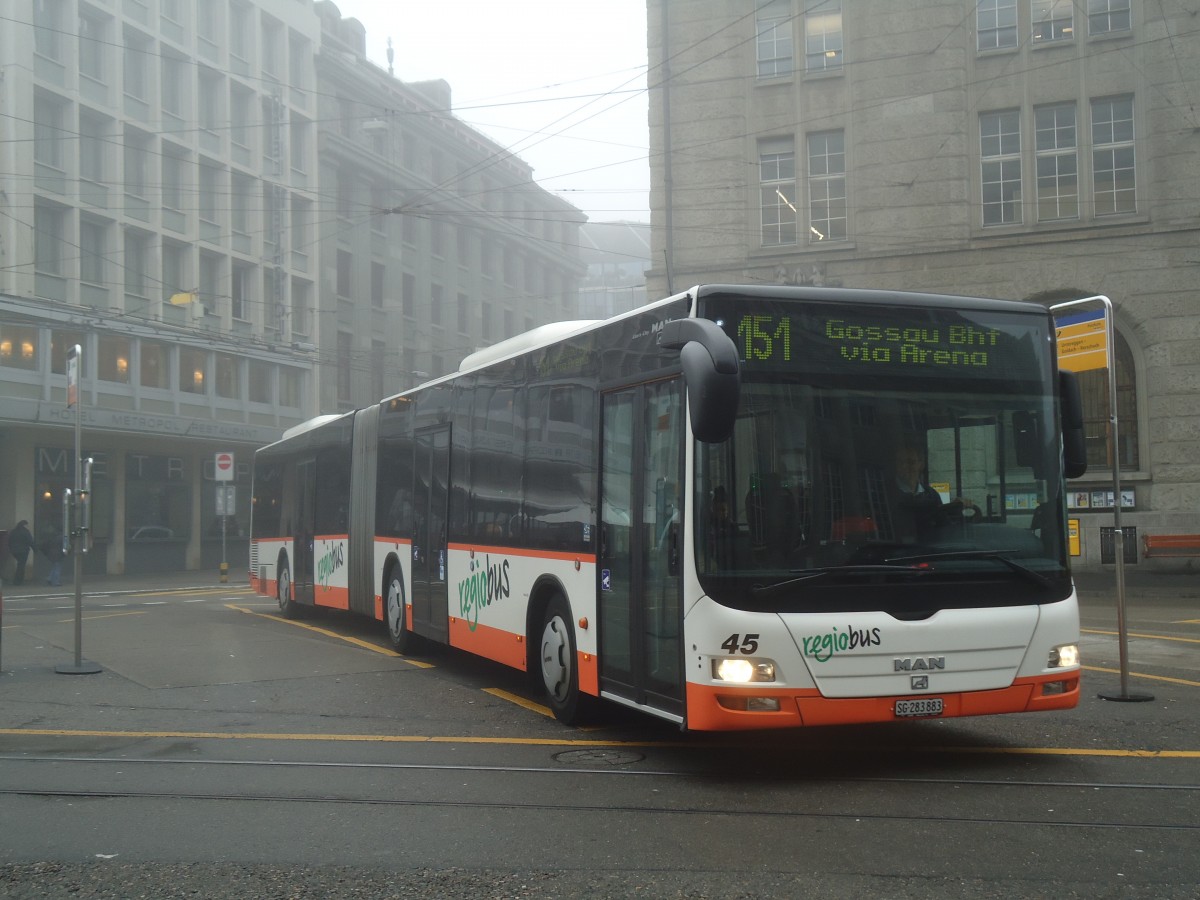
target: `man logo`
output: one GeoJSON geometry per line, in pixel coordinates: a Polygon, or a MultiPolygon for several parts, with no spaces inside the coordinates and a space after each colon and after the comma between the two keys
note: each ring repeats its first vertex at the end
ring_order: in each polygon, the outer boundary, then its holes
{"type": "Polygon", "coordinates": [[[922,675],[918,676],[911,676],[910,681],[912,690],[927,690],[929,687],[929,680],[927,675],[922,675]]]}

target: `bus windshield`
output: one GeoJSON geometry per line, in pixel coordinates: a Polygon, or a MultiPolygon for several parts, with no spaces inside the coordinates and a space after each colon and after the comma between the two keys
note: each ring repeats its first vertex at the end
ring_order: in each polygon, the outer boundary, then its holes
{"type": "Polygon", "coordinates": [[[706,308],[738,344],[743,382],[734,436],[719,444],[697,443],[694,528],[697,571],[704,589],[720,603],[771,609],[818,610],[832,596],[854,596],[877,607],[883,595],[906,596],[921,609],[1062,598],[1069,589],[1058,426],[1046,317],[985,306],[866,306],[846,304],[744,300],[706,308]]]}

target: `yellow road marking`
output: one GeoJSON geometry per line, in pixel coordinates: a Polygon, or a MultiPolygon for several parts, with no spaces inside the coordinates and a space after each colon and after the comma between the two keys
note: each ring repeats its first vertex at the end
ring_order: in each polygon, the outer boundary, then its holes
{"type": "Polygon", "coordinates": [[[1179,620],[1171,624],[1200,624],[1200,619],[1192,619],[1188,620],[1179,620]]]}
{"type": "Polygon", "coordinates": [[[554,718],[553,713],[548,707],[529,700],[518,695],[500,689],[492,688],[482,688],[484,692],[517,705],[528,710],[549,718],[554,718]]]}
{"type": "Polygon", "coordinates": [[[425,669],[434,668],[433,664],[409,658],[388,648],[361,639],[339,634],[339,633],[306,623],[287,619],[277,615],[255,612],[231,603],[226,605],[227,608],[249,615],[275,621],[307,630],[342,641],[379,654],[398,659],[412,666],[425,669]]]}
{"type": "MultiPolygon", "coordinates": [[[[1126,636],[1145,639],[1149,639],[1171,641],[1200,644],[1200,638],[1194,638],[1138,633],[1131,633],[1126,636]]],[[[1084,633],[1111,636],[1119,636],[1119,632],[1093,629],[1080,629],[1084,633]]]]}
{"type": "MultiPolygon", "coordinates": [[[[1129,672],[1130,676],[1144,679],[1160,681],[1194,687],[1200,687],[1200,682],[1164,676],[1160,676],[1141,673],[1129,672]]],[[[1109,668],[1089,666],[1082,666],[1083,670],[1113,674],[1120,674],[1120,670],[1109,668]]]]}
{"type": "MultiPolygon", "coordinates": [[[[717,744],[703,742],[616,740],[457,736],[288,733],[235,732],[146,731],[61,729],[22,729],[0,728],[0,736],[19,737],[82,737],[146,739],[186,739],[390,743],[474,744],[479,745],[522,746],[677,748],[707,749],[732,746],[748,747],[750,742],[731,744],[727,741],[717,744]]],[[[1005,747],[938,747],[912,747],[913,752],[962,754],[1041,755],[1151,759],[1200,759],[1200,750],[1161,750],[1101,748],[1005,747]]]]}
{"type": "MultiPolygon", "coordinates": [[[[89,615],[83,616],[83,619],[88,620],[116,617],[138,615],[145,615],[146,611],[131,611],[126,612],[107,614],[89,615]]],[[[71,617],[70,619],[58,620],[58,624],[71,623],[75,621],[75,617],[71,617]]]]}

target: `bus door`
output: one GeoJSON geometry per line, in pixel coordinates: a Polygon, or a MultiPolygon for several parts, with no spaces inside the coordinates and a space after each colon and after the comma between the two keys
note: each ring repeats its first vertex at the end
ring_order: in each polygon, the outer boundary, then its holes
{"type": "Polygon", "coordinates": [[[314,601],[314,549],[316,494],[316,458],[311,458],[297,463],[297,514],[293,531],[293,598],[296,602],[311,605],[314,601]]]}
{"type": "Polygon", "coordinates": [[[441,426],[416,434],[413,490],[415,521],[413,540],[412,586],[413,629],[416,633],[444,642],[449,640],[447,575],[448,559],[447,536],[449,489],[450,426],[441,426]]]}
{"type": "Polygon", "coordinates": [[[602,396],[601,537],[598,592],[601,692],[682,717],[684,694],[682,647],[682,618],[683,498],[687,493],[683,484],[684,395],[682,381],[678,378],[611,392],[602,396]]]}

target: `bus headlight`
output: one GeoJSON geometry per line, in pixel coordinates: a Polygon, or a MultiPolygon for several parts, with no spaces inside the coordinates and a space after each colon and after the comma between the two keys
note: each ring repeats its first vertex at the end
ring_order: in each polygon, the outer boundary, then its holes
{"type": "Polygon", "coordinates": [[[1080,656],[1078,646],[1074,644],[1065,644],[1052,648],[1049,653],[1048,668],[1074,667],[1080,665],[1080,656]]]}
{"type": "Polygon", "coordinates": [[[775,682],[775,664],[772,660],[748,658],[722,658],[712,660],[712,673],[714,680],[738,684],[771,682],[775,682]]]}

